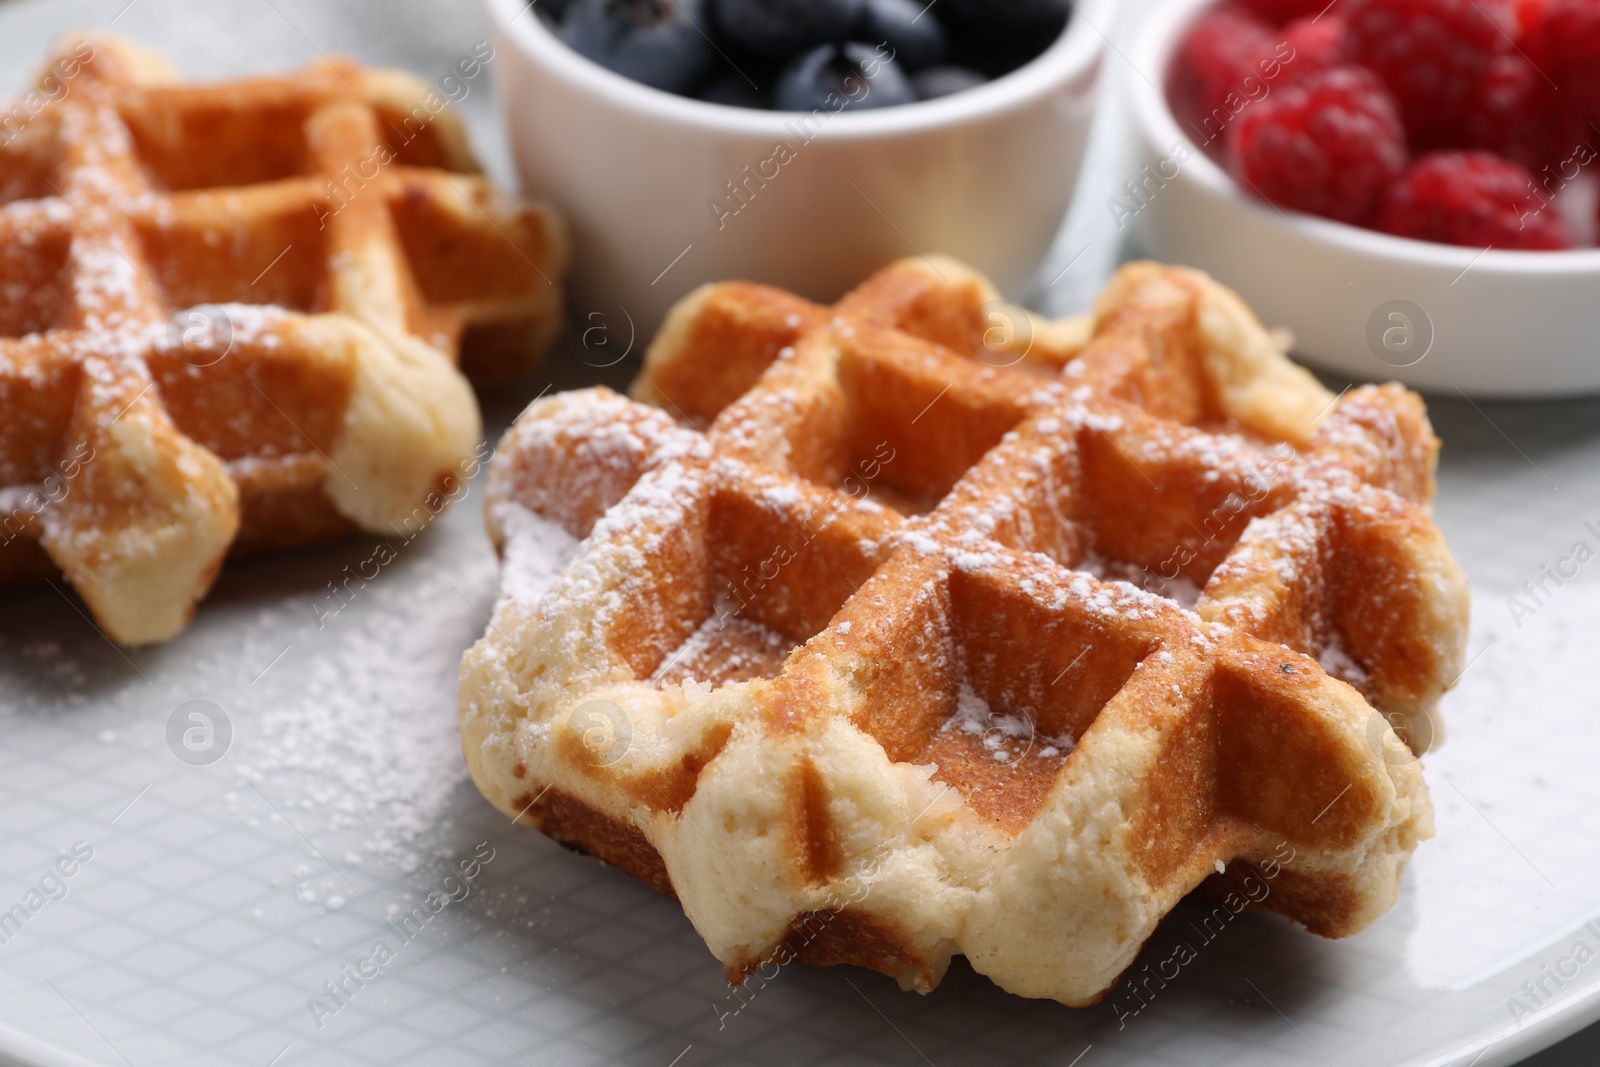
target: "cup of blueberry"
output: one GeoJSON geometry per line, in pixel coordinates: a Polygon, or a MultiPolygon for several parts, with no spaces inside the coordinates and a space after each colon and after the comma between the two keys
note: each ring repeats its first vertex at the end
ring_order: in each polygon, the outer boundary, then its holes
{"type": "Polygon", "coordinates": [[[904,105],[969,89],[1014,70],[1036,57],[1059,36],[1071,13],[1066,0],[757,0],[542,0],[534,7],[567,46],[608,69],[654,88],[722,105],[793,111],[835,107],[867,109],[904,105]]]}
{"type": "Polygon", "coordinates": [[[946,253],[973,264],[1017,298],[1038,268],[1066,212],[1084,153],[1114,0],[731,0],[483,0],[496,38],[495,77],[517,168],[527,189],[559,206],[572,229],[572,317],[587,329],[602,319],[641,348],[669,306],[696,284],[734,277],[767,282],[826,302],[887,261],[907,255],[946,253]]]}

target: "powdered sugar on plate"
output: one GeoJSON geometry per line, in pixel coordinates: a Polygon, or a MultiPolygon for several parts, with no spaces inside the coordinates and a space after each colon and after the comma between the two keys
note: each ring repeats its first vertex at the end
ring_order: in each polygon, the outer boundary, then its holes
{"type": "Polygon", "coordinates": [[[452,562],[452,572],[385,584],[383,575],[359,591],[350,607],[301,640],[326,643],[279,667],[281,684],[257,699],[254,719],[239,725],[240,743],[230,757],[240,788],[229,799],[242,813],[258,809],[257,789],[294,821],[297,808],[339,835],[347,859],[389,861],[408,871],[420,864],[428,837],[443,826],[452,793],[467,780],[453,709],[460,652],[482,629],[481,609],[467,598],[481,598],[494,581],[492,556],[487,551],[452,562]]]}

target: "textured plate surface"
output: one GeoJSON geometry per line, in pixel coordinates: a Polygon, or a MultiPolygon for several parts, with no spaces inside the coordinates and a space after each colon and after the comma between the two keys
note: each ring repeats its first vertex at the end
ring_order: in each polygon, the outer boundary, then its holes
{"type": "MultiPolygon", "coordinates": [[[[1499,1065],[1515,1062],[1600,1015],[1600,792],[1592,695],[1600,689],[1600,562],[1577,563],[1600,549],[1600,403],[1473,406],[1450,393],[1432,402],[1445,450],[1438,517],[1476,588],[1472,663],[1446,704],[1450,739],[1425,765],[1438,809],[1439,837],[1419,850],[1399,905],[1370,931],[1342,943],[1321,942],[1269,916],[1242,916],[1203,934],[1199,907],[1180,907],[1139,961],[1167,977],[1085,1012],[1007,997],[958,961],[937,992],[921,998],[865,971],[791,969],[735,995],[677,907],[623,876],[503,821],[467,783],[454,730],[456,658],[480,631],[497,582],[472,491],[423,537],[356,538],[334,549],[231,567],[186,634],[168,646],[123,654],[106,643],[58,590],[5,594],[0,639],[0,1061],[27,1064],[678,1064],[1226,1064],[1499,1065]],[[1545,588],[1514,612],[1507,598],[1542,579],[1545,588]]],[[[436,80],[483,35],[475,6],[458,2],[371,3],[18,0],[0,7],[0,74],[14,88],[59,29],[106,24],[163,48],[194,78],[304,63],[322,51],[406,66],[436,80]]],[[[1098,134],[1082,197],[1035,294],[1055,312],[1082,306],[1122,248],[1105,202],[1129,176],[1113,110],[1098,134]]],[[[540,388],[628,378],[630,363],[600,369],[627,345],[625,326],[578,309],[582,327],[607,327],[554,358],[552,374],[487,413],[494,433],[540,388]]],[[[463,102],[480,151],[502,179],[504,155],[481,77],[463,102]]],[[[1537,1064],[1594,1062],[1589,1035],[1537,1064]]]]}

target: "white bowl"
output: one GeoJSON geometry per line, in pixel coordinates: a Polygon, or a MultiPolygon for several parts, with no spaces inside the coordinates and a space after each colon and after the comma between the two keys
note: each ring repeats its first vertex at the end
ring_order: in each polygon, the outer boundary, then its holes
{"type": "Polygon", "coordinates": [[[817,300],[831,300],[892,259],[915,253],[954,255],[988,274],[1003,291],[1015,296],[1039,267],[1069,203],[1093,114],[1098,71],[1116,0],[1082,0],[1062,36],[1027,66],[980,87],[927,103],[815,116],[714,105],[661,92],[613,73],[567,49],[529,9],[526,0],[485,0],[498,51],[493,62],[518,170],[529,192],[555,203],[571,224],[574,254],[571,279],[576,319],[624,311],[643,340],[677,298],[702,282],[738,278],[777,284],[817,300]],[[746,189],[743,206],[728,192],[731,181],[746,189]],[[781,143],[794,157],[779,163],[781,143]]]}
{"type": "Polygon", "coordinates": [[[1155,258],[1197,266],[1241,293],[1266,323],[1292,329],[1296,355],[1359,380],[1396,378],[1421,389],[1500,397],[1541,397],[1600,390],[1600,361],[1595,350],[1600,331],[1600,249],[1553,252],[1488,251],[1405,239],[1274,207],[1246,196],[1218,166],[1191,145],[1167,106],[1163,90],[1168,61],[1188,23],[1213,0],[1170,0],[1146,21],[1133,53],[1135,72],[1127,80],[1142,161],[1154,176],[1142,205],[1124,198],[1132,217],[1117,209],[1155,258]],[[1182,165],[1173,163],[1180,144],[1194,152],[1182,165]]]}

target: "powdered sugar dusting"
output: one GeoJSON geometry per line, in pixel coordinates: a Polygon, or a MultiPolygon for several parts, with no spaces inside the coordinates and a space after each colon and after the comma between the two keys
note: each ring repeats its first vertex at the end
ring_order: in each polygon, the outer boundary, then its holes
{"type": "Polygon", "coordinates": [[[1038,733],[1033,719],[1027,716],[996,711],[972,687],[968,681],[962,680],[957,692],[955,712],[940,729],[940,735],[955,732],[982,739],[983,746],[996,764],[1013,764],[1031,755],[1041,758],[1053,758],[1072,751],[1077,742],[1070,736],[1047,736],[1038,733]]]}
{"type": "Polygon", "coordinates": [[[293,688],[264,701],[237,753],[235,768],[242,788],[229,799],[239,810],[256,810],[254,784],[293,818],[296,808],[320,815],[328,831],[347,831],[356,842],[346,859],[379,859],[410,870],[422,861],[424,840],[441,829],[452,793],[467,779],[454,716],[440,711],[451,704],[462,643],[482,624],[475,610],[455,590],[485,586],[491,581],[486,558],[473,574],[429,577],[403,593],[372,583],[370,607],[354,618],[336,617],[323,633],[339,643],[333,654],[307,656],[291,668],[298,672],[293,688]]]}
{"type": "Polygon", "coordinates": [[[1107,582],[1116,582],[1171,601],[1186,610],[1193,610],[1201,597],[1201,587],[1180,574],[1169,577],[1154,571],[1147,567],[1123,561],[1110,560],[1090,551],[1076,563],[1076,568],[1107,582]]]}
{"type": "Polygon", "coordinates": [[[1322,638],[1322,645],[1319,656],[1319,665],[1326,673],[1350,683],[1360,689],[1365,687],[1370,681],[1369,673],[1357,663],[1344,648],[1336,633],[1327,630],[1322,638]]]}
{"type": "Polygon", "coordinates": [[[665,657],[650,680],[656,685],[702,683],[713,687],[732,682],[775,676],[795,644],[781,634],[756,622],[727,613],[730,605],[720,605],[679,647],[665,657]]]}
{"type": "Polygon", "coordinates": [[[501,604],[509,600],[531,605],[537,604],[562,571],[577,555],[579,542],[558,523],[544,518],[514,502],[500,501],[493,506],[493,521],[503,537],[501,580],[501,604]]]}

